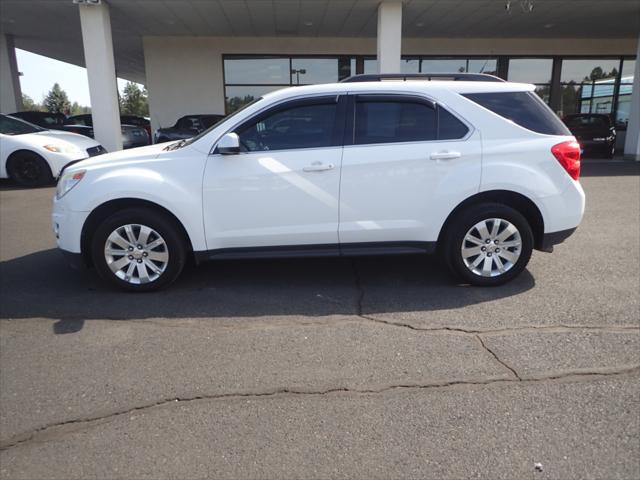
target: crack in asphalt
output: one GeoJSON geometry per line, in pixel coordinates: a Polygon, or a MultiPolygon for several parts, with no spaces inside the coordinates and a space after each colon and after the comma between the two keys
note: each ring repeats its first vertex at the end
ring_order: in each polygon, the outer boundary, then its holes
{"type": "Polygon", "coordinates": [[[93,425],[99,425],[113,420],[119,417],[140,411],[157,408],[173,404],[192,402],[197,401],[242,398],[267,398],[282,395],[311,396],[322,396],[332,394],[346,393],[367,395],[378,394],[396,390],[416,390],[439,389],[461,386],[484,386],[501,383],[506,384],[514,383],[519,384],[569,380],[588,377],[599,378],[625,375],[635,373],[640,373],[640,365],[616,370],[607,370],[575,371],[552,375],[532,378],[519,378],[515,379],[493,378],[482,380],[460,380],[439,382],[423,384],[407,384],[391,385],[375,389],[357,389],[346,387],[338,387],[322,390],[299,390],[288,388],[284,388],[261,392],[241,392],[200,395],[189,397],[175,397],[98,416],[75,419],[49,424],[38,428],[30,432],[16,435],[10,440],[0,443],[0,452],[5,450],[32,443],[39,443],[58,438],[82,428],[89,428],[93,425]],[[72,426],[80,427],[69,430],[64,429],[72,426]]]}
{"type": "MultiPolygon", "coordinates": [[[[540,331],[558,332],[580,330],[591,331],[602,331],[619,332],[636,331],[640,332],[640,325],[569,325],[565,324],[543,325],[526,325],[514,327],[487,329],[474,329],[458,327],[421,327],[405,322],[392,321],[379,318],[369,315],[363,313],[363,305],[365,294],[360,275],[355,259],[351,259],[352,271],[353,269],[355,286],[358,293],[356,300],[356,316],[369,322],[373,322],[393,327],[404,328],[416,331],[435,333],[455,333],[473,335],[495,335],[508,334],[513,332],[540,331]]],[[[313,325],[313,323],[309,323],[306,325],[313,325]]],[[[486,345],[482,345],[486,350],[486,345]]]]}
{"type": "Polygon", "coordinates": [[[495,360],[506,368],[520,381],[522,381],[522,379],[515,369],[510,366],[504,361],[500,359],[498,355],[486,345],[480,335],[475,335],[475,336],[481,345],[483,349],[487,351],[488,353],[492,355],[495,360]]]}

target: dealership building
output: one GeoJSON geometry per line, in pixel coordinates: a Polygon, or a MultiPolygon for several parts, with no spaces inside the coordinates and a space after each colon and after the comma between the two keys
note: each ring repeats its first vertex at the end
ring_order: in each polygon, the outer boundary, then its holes
{"type": "Polygon", "coordinates": [[[152,129],[172,125],[181,115],[201,113],[230,113],[243,104],[266,93],[283,87],[337,81],[358,73],[451,73],[456,72],[489,73],[511,81],[534,83],[538,93],[559,116],[580,112],[609,114],[615,119],[625,157],[640,160],[640,0],[0,0],[0,110],[6,114],[22,108],[15,47],[87,68],[96,138],[111,151],[121,147],[116,76],[143,84],[148,88],[152,129]]]}

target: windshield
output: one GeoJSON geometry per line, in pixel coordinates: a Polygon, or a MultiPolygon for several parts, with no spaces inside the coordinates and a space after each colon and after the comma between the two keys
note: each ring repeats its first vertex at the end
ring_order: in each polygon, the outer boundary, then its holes
{"type": "Polygon", "coordinates": [[[197,135],[191,138],[174,143],[168,146],[165,150],[172,150],[183,147],[192,143],[198,140],[207,134],[221,122],[229,119],[235,116],[250,106],[263,99],[259,97],[235,111],[229,115],[223,118],[219,121],[215,123],[208,128],[197,135]]]}
{"type": "Polygon", "coordinates": [[[33,124],[27,122],[23,120],[5,115],[0,115],[0,133],[7,135],[17,135],[33,133],[44,131],[46,130],[33,124]]]}

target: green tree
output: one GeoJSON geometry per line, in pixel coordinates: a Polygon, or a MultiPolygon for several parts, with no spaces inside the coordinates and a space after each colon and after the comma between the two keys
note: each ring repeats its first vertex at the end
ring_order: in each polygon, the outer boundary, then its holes
{"type": "Polygon", "coordinates": [[[42,110],[42,106],[34,101],[31,97],[23,93],[22,96],[22,100],[23,110],[26,111],[40,111],[42,110]]]}
{"type": "Polygon", "coordinates": [[[141,88],[135,83],[128,81],[123,90],[123,92],[119,100],[120,104],[121,114],[141,116],[147,116],[149,111],[148,104],[147,92],[145,88],[141,88]]]}
{"type": "Polygon", "coordinates": [[[55,82],[52,88],[45,97],[43,101],[43,105],[48,112],[55,113],[60,113],[67,114],[69,111],[71,106],[69,100],[65,91],[61,89],[60,85],[55,82]]]}
{"type": "Polygon", "coordinates": [[[75,115],[86,114],[91,113],[91,108],[86,106],[82,106],[77,103],[79,102],[73,102],[73,103],[70,108],[70,115],[75,115]]]}

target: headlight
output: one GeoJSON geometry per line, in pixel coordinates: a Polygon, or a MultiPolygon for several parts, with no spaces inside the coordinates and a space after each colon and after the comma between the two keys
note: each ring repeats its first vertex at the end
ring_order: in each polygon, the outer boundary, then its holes
{"type": "Polygon", "coordinates": [[[66,173],[60,178],[57,184],[56,193],[56,198],[58,199],[62,198],[65,194],[78,184],[85,176],[86,170],[81,170],[79,171],[66,173]]]}
{"type": "Polygon", "coordinates": [[[73,154],[79,153],[83,152],[74,145],[54,144],[44,145],[44,148],[49,151],[57,153],[64,153],[73,154]]]}

